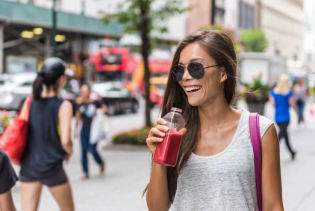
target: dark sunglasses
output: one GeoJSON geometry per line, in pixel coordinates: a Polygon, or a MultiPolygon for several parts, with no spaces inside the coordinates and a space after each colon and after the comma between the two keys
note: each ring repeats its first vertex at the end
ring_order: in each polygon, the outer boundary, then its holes
{"type": "MultiPolygon", "coordinates": [[[[220,65],[216,65],[205,67],[200,63],[198,62],[193,62],[188,64],[187,69],[189,73],[193,78],[197,79],[201,79],[204,75],[204,73],[205,69],[217,66],[221,66],[220,65]]],[[[181,65],[174,65],[171,70],[173,79],[178,82],[181,81],[185,71],[185,67],[181,65]]]]}

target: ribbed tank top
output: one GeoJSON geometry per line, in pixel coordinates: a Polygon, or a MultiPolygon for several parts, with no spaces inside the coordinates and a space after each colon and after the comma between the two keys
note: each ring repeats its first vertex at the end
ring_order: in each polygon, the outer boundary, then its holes
{"type": "Polygon", "coordinates": [[[20,174],[30,179],[35,179],[37,180],[49,178],[58,172],[62,166],[63,160],[66,155],[66,151],[63,149],[58,131],[58,112],[63,100],[56,97],[50,98],[41,98],[39,102],[33,101],[31,104],[28,128],[28,141],[21,164],[21,170],[20,174]]]}
{"type": "MultiPolygon", "coordinates": [[[[192,153],[186,164],[180,173],[178,180],[177,190],[174,202],[171,207],[170,211],[208,211],[212,210],[219,211],[252,211],[257,210],[257,201],[255,175],[254,155],[249,132],[249,117],[250,113],[247,111],[242,111],[241,118],[233,139],[226,149],[220,153],[212,156],[199,156],[192,153]]],[[[261,137],[265,134],[266,130],[274,123],[265,117],[261,116],[259,120],[261,137]]]]}

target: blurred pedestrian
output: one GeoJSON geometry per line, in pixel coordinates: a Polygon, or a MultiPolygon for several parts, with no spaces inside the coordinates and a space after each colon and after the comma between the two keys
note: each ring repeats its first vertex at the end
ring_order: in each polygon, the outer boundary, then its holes
{"type": "MultiPolygon", "coordinates": [[[[170,112],[172,107],[177,107],[183,110],[183,116],[186,121],[186,129],[178,132],[184,134],[175,167],[169,167],[153,162],[150,181],[147,187],[147,199],[148,209],[162,211],[170,210],[175,211],[208,210],[258,210],[258,201],[262,203],[263,210],[283,210],[281,191],[281,178],[280,174],[279,145],[275,127],[272,121],[262,116],[259,119],[262,149],[262,192],[256,191],[254,156],[249,127],[250,112],[244,110],[240,111],[232,108],[236,94],[236,88],[237,60],[232,41],[225,33],[214,30],[203,30],[187,36],[180,42],[173,58],[172,66],[165,92],[162,108],[162,116],[170,112]],[[260,192],[264,201],[261,201],[260,192]]],[[[147,139],[147,144],[154,157],[157,144],[162,142],[169,129],[166,125],[166,121],[158,118],[156,127],[152,128],[147,139]]]]}
{"type": "Polygon", "coordinates": [[[287,129],[289,125],[290,121],[290,113],[289,111],[291,106],[296,112],[299,116],[299,112],[296,106],[293,93],[290,88],[290,79],[288,75],[286,74],[282,74],[279,78],[278,82],[275,88],[271,90],[270,95],[270,100],[271,104],[275,107],[275,120],[280,129],[278,135],[279,140],[280,142],[283,137],[285,140],[285,142],[288,149],[290,151],[292,160],[294,160],[296,152],[292,149],[289,139],[289,137],[287,129]]]}
{"type": "MultiPolygon", "coordinates": [[[[46,185],[59,206],[60,210],[74,210],[74,205],[71,187],[63,166],[63,161],[68,161],[72,153],[72,142],[70,137],[71,129],[72,106],[69,102],[58,98],[58,94],[65,84],[65,64],[60,58],[49,58],[44,63],[42,68],[33,84],[33,99],[30,110],[29,118],[28,139],[27,144],[21,164],[20,180],[22,211],[37,210],[39,204],[42,186],[46,185]]],[[[27,115],[23,109],[20,116],[27,115]]]]}
{"type": "Polygon", "coordinates": [[[304,116],[304,110],[306,101],[309,96],[309,90],[306,84],[304,79],[302,78],[300,79],[298,79],[297,82],[294,87],[294,93],[296,104],[297,107],[299,112],[298,123],[299,124],[303,122],[305,125],[304,116]]]}
{"type": "MultiPolygon", "coordinates": [[[[80,134],[82,158],[81,158],[83,173],[81,179],[84,180],[89,178],[87,154],[89,150],[92,154],[95,160],[100,167],[100,173],[103,174],[105,169],[105,164],[99,153],[97,151],[97,143],[90,143],[90,139],[92,120],[95,115],[96,115],[97,109],[101,108],[105,114],[107,111],[107,106],[101,102],[97,100],[92,100],[91,95],[90,88],[88,84],[83,84],[80,90],[82,99],[82,103],[78,105],[76,113],[76,124],[75,131],[76,131],[80,120],[82,120],[82,126],[80,134]]],[[[75,134],[76,137],[76,132],[75,134]]]]}
{"type": "Polygon", "coordinates": [[[16,183],[18,179],[13,168],[9,158],[6,153],[2,150],[0,148],[0,210],[5,211],[16,211],[13,201],[12,196],[11,190],[12,188],[16,183]]]}

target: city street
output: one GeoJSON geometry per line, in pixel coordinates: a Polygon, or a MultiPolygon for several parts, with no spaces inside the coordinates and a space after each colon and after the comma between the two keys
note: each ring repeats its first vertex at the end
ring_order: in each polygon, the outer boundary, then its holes
{"type": "MultiPolygon", "coordinates": [[[[89,160],[91,176],[90,180],[84,181],[80,181],[81,171],[78,141],[75,141],[75,153],[69,163],[65,165],[68,174],[72,184],[76,206],[76,210],[83,211],[89,210],[94,211],[141,211],[147,210],[145,200],[142,196],[142,192],[146,185],[149,179],[150,167],[150,155],[145,146],[114,146],[107,143],[105,149],[101,150],[107,164],[105,176],[99,176],[97,167],[90,156],[89,160]]],[[[292,113],[292,123],[290,126],[290,133],[293,147],[298,151],[295,161],[291,161],[283,140],[281,143],[281,159],[282,175],[283,195],[285,210],[292,211],[310,211],[315,210],[315,165],[315,116],[310,116],[309,111],[310,107],[308,105],[306,109],[307,115],[308,128],[298,130],[295,123],[297,118],[292,113]]],[[[112,134],[139,127],[144,124],[143,107],[143,103],[141,100],[141,111],[137,114],[127,114],[114,117],[111,118],[112,134]]],[[[40,211],[55,211],[59,209],[46,188],[44,188],[41,200],[40,211]]],[[[20,203],[19,184],[13,190],[14,200],[17,206],[20,211],[20,203]]],[[[273,118],[273,109],[267,104],[265,113],[267,117],[273,118]]],[[[159,109],[155,108],[152,111],[153,120],[158,116],[159,109]]],[[[237,105],[242,109],[247,107],[245,104],[241,102],[237,105]]],[[[99,147],[104,148],[104,141],[99,147]]]]}

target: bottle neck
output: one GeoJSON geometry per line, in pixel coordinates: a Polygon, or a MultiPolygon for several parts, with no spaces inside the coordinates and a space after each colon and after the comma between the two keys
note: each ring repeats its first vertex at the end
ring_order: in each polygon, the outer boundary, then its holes
{"type": "Polygon", "coordinates": [[[182,115],[182,113],[178,111],[174,110],[171,110],[171,112],[177,113],[182,115]]]}

